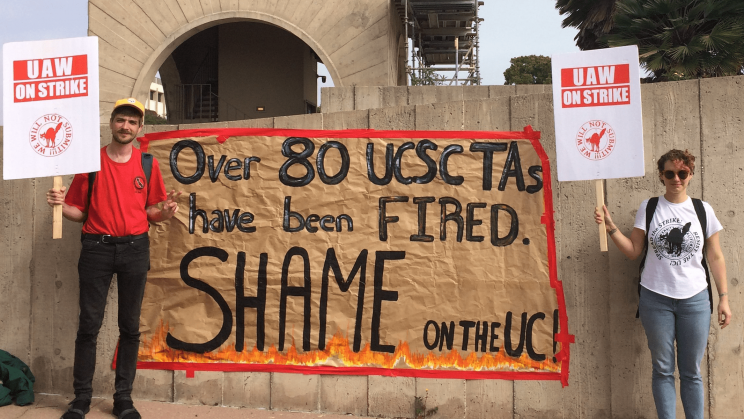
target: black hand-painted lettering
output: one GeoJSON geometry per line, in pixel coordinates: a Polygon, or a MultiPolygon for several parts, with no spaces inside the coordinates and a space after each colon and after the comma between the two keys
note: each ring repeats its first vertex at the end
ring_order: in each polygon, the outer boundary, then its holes
{"type": "Polygon", "coordinates": [[[454,321],[450,321],[449,328],[445,322],[441,322],[441,336],[439,348],[440,353],[446,343],[447,350],[452,350],[454,342],[455,329],[455,325],[454,321]]]}
{"type": "Polygon", "coordinates": [[[393,164],[394,148],[393,144],[386,144],[385,163],[385,175],[380,179],[376,174],[374,168],[374,144],[368,142],[366,152],[366,159],[368,178],[374,185],[386,185],[391,181],[393,174],[393,164]]]}
{"type": "Polygon", "coordinates": [[[425,347],[429,350],[434,350],[437,346],[440,340],[440,330],[438,325],[436,321],[432,320],[428,320],[424,327],[423,340],[425,347]],[[430,343],[429,336],[429,326],[433,326],[435,331],[434,333],[435,337],[433,343],[430,343]]]}
{"type": "Polygon", "coordinates": [[[260,257],[256,296],[250,297],[245,297],[244,281],[245,261],[246,257],[245,252],[239,252],[235,278],[236,300],[236,337],[235,348],[236,352],[242,352],[244,348],[245,318],[245,308],[256,308],[256,349],[260,351],[264,351],[265,333],[265,317],[267,276],[266,272],[268,257],[268,253],[261,253],[260,257]]]}
{"type": "Polygon", "coordinates": [[[463,153],[463,147],[459,145],[448,145],[443,151],[440,157],[440,164],[439,168],[440,176],[445,183],[452,185],[461,185],[464,181],[464,177],[460,176],[450,176],[448,168],[448,161],[451,154],[459,154],[463,153]]]}
{"type": "Polygon", "coordinates": [[[496,204],[491,206],[491,242],[493,246],[502,247],[512,244],[517,237],[519,232],[519,223],[516,211],[511,207],[505,204],[496,204]],[[507,212],[510,216],[511,220],[509,233],[503,237],[499,237],[499,211],[507,212]]]}
{"type": "Polygon", "coordinates": [[[303,230],[305,227],[305,221],[303,217],[298,213],[290,210],[291,202],[291,197],[287,196],[284,201],[283,222],[283,230],[289,232],[297,232],[303,230]],[[291,227],[291,222],[290,218],[293,218],[298,221],[299,225],[296,227],[291,227]]]}
{"type": "Polygon", "coordinates": [[[183,258],[180,264],[180,276],[184,283],[188,286],[203,292],[210,296],[217,304],[222,312],[223,320],[220,330],[216,336],[208,341],[203,343],[190,343],[182,341],[172,336],[169,331],[166,337],[166,343],[170,348],[197,353],[203,353],[210,352],[220,347],[229,337],[232,329],[233,319],[231,310],[227,303],[217,290],[206,283],[190,276],[189,271],[189,266],[191,262],[201,257],[213,257],[218,259],[223,262],[227,261],[228,257],[228,253],[221,249],[214,247],[201,247],[189,251],[183,258]]]}
{"type": "Polygon", "coordinates": [[[282,183],[288,186],[295,187],[300,187],[308,184],[315,178],[315,172],[312,164],[308,161],[308,157],[312,156],[315,146],[313,142],[307,138],[301,137],[290,137],[283,142],[282,149],[282,155],[288,158],[280,168],[279,173],[279,178],[282,183]],[[305,167],[306,171],[305,175],[301,177],[295,177],[288,174],[289,168],[296,164],[300,164],[305,167]],[[301,152],[295,152],[291,147],[297,144],[301,144],[304,148],[301,152]]]}
{"type": "Polygon", "coordinates": [[[340,214],[336,219],[336,231],[339,231],[338,232],[342,231],[342,225],[341,220],[345,220],[347,223],[347,231],[351,232],[352,230],[353,232],[353,222],[350,216],[346,214],[340,214]]]}
{"type": "Polygon", "coordinates": [[[405,151],[410,150],[415,148],[414,143],[412,142],[406,142],[400,146],[396,152],[393,163],[393,172],[395,177],[398,182],[402,184],[407,185],[412,183],[412,177],[404,177],[402,174],[402,158],[405,151]]]}
{"type": "Polygon", "coordinates": [[[504,191],[509,177],[515,177],[517,184],[517,189],[524,192],[525,188],[524,179],[521,167],[521,161],[519,155],[518,146],[516,141],[512,141],[510,144],[509,149],[498,187],[498,190],[504,191]]]}
{"type": "Polygon", "coordinates": [[[379,198],[378,211],[379,237],[381,241],[387,241],[388,236],[387,229],[387,223],[395,223],[399,221],[399,216],[387,216],[387,204],[393,202],[408,202],[409,198],[408,196],[394,196],[392,197],[383,197],[379,198]]]}
{"type": "Polygon", "coordinates": [[[200,180],[204,173],[205,169],[205,156],[203,148],[196,141],[190,140],[180,140],[172,148],[169,158],[169,162],[172,175],[179,183],[186,184],[192,184],[200,180]],[[187,177],[181,174],[178,168],[178,157],[181,151],[186,148],[192,149],[196,157],[196,171],[192,175],[187,177]]]}
{"type": "Polygon", "coordinates": [[[210,222],[209,227],[211,231],[218,233],[222,232],[224,230],[223,215],[222,211],[218,210],[213,210],[211,214],[216,215],[210,222]]]}
{"type": "Polygon", "coordinates": [[[249,163],[254,162],[258,163],[262,160],[258,157],[248,157],[244,159],[243,176],[244,180],[249,180],[251,175],[251,168],[249,163]]]}
{"type": "Polygon", "coordinates": [[[469,150],[475,152],[484,152],[483,161],[483,190],[487,191],[492,189],[492,177],[493,153],[506,151],[508,147],[505,143],[471,143],[469,150]]]}
{"type": "Polygon", "coordinates": [[[371,351],[380,352],[395,353],[395,345],[382,345],[380,342],[380,327],[381,319],[382,301],[398,301],[398,291],[383,290],[383,279],[385,260],[401,260],[405,259],[406,251],[377,251],[375,261],[374,286],[374,292],[371,337],[371,351]]]}
{"type": "Polygon", "coordinates": [[[499,337],[498,333],[497,335],[497,330],[501,327],[501,323],[499,322],[492,322],[491,325],[491,335],[489,347],[489,351],[492,352],[496,353],[499,351],[499,347],[495,346],[495,342],[499,337]]]}
{"type": "Polygon", "coordinates": [[[476,235],[473,234],[473,227],[482,224],[482,220],[475,218],[474,212],[476,208],[486,208],[487,204],[485,203],[468,203],[466,207],[467,208],[466,223],[466,240],[472,242],[481,242],[484,240],[484,236],[476,235]]]}
{"type": "Polygon", "coordinates": [[[246,212],[240,215],[239,220],[237,227],[240,231],[246,233],[250,233],[255,232],[257,228],[254,226],[246,226],[254,221],[254,216],[251,212],[246,212]]]}
{"type": "Polygon", "coordinates": [[[476,322],[463,320],[458,323],[463,329],[462,351],[467,351],[469,344],[469,333],[471,328],[475,327],[476,322]]]}
{"type": "Polygon", "coordinates": [[[355,276],[359,273],[359,287],[357,301],[357,306],[353,344],[353,352],[359,352],[361,348],[361,333],[366,281],[366,269],[368,253],[366,249],[361,251],[346,280],[344,280],[334,249],[330,248],[327,251],[323,270],[319,320],[320,318],[319,335],[319,341],[318,346],[320,350],[325,350],[325,344],[328,290],[328,282],[329,272],[333,271],[334,276],[339,289],[343,292],[347,292],[355,276]]]}
{"type": "Polygon", "coordinates": [[[333,229],[334,217],[330,215],[326,215],[321,218],[320,222],[320,226],[323,231],[330,232],[334,231],[333,229]],[[330,222],[331,226],[329,227],[328,225],[330,222]]]}
{"type": "Polygon", "coordinates": [[[209,224],[207,220],[206,210],[196,208],[196,193],[189,193],[189,234],[194,234],[195,222],[197,217],[201,217],[203,224],[203,233],[207,233],[209,230],[209,224]]]}
{"type": "Polygon", "coordinates": [[[410,236],[410,241],[419,242],[434,242],[434,236],[426,234],[426,214],[427,204],[435,202],[435,197],[413,197],[413,203],[418,205],[418,233],[410,236]]]}
{"type": "Polygon", "coordinates": [[[461,242],[463,237],[464,223],[461,213],[462,207],[460,203],[457,199],[450,197],[443,197],[439,199],[439,201],[441,207],[440,230],[440,241],[445,241],[447,232],[446,223],[449,221],[454,221],[457,226],[457,237],[456,235],[457,242],[461,242]],[[446,206],[449,205],[455,205],[455,210],[451,213],[447,213],[446,206]]]}
{"type": "Polygon", "coordinates": [[[304,301],[304,311],[303,340],[302,347],[304,351],[310,351],[311,315],[311,287],[310,264],[308,253],[304,248],[298,247],[292,247],[286,254],[282,267],[279,321],[279,340],[278,349],[280,352],[284,350],[287,298],[291,296],[296,296],[303,297],[304,301]],[[303,261],[303,266],[304,286],[288,286],[289,266],[294,256],[300,256],[303,261]]]}
{"type": "Polygon", "coordinates": [[[235,175],[232,174],[229,172],[242,169],[242,163],[240,159],[232,158],[227,161],[227,166],[226,164],[224,172],[226,178],[232,181],[238,181],[242,179],[241,174],[235,175]]]}
{"type": "Polygon", "coordinates": [[[211,182],[213,183],[217,182],[220,173],[225,162],[227,156],[223,155],[220,158],[217,167],[214,166],[214,156],[207,156],[207,163],[211,182]]]}
{"type": "Polygon", "coordinates": [[[316,233],[318,230],[318,228],[314,226],[310,223],[320,221],[320,217],[316,214],[310,214],[305,220],[305,230],[311,233],[316,233]]]}
{"type": "Polygon", "coordinates": [[[542,166],[536,166],[538,165],[529,167],[528,172],[530,177],[536,181],[536,185],[529,185],[526,187],[526,191],[531,194],[533,194],[541,190],[543,186],[543,180],[539,173],[542,173],[542,166]]]}
{"type": "Polygon", "coordinates": [[[316,165],[319,177],[323,183],[330,185],[334,185],[339,183],[347,176],[350,164],[350,158],[347,148],[341,143],[334,141],[329,141],[320,147],[316,160],[316,165]],[[330,176],[326,173],[324,161],[327,151],[332,148],[338,150],[340,154],[342,163],[339,171],[335,176],[330,176]]]}
{"type": "Polygon", "coordinates": [[[513,313],[509,311],[506,316],[506,320],[504,332],[504,348],[508,356],[515,358],[519,358],[523,352],[526,332],[527,314],[526,312],[522,313],[519,337],[519,343],[516,348],[513,348],[512,343],[512,321],[513,313]]]}
{"type": "Polygon", "coordinates": [[[542,354],[536,353],[533,347],[533,332],[534,322],[539,319],[540,320],[544,320],[546,316],[543,312],[539,312],[530,317],[527,323],[526,338],[526,350],[530,359],[540,362],[546,360],[546,355],[542,354]]]}
{"type": "Polygon", "coordinates": [[[486,344],[488,336],[488,322],[484,321],[482,323],[482,328],[480,320],[476,323],[475,336],[475,346],[474,350],[475,352],[479,351],[478,346],[480,343],[480,352],[486,352],[486,344]]]}
{"type": "Polygon", "coordinates": [[[431,182],[436,177],[437,169],[436,162],[427,154],[427,150],[437,150],[438,146],[427,138],[419,142],[416,146],[416,154],[426,165],[428,169],[427,173],[423,176],[413,176],[413,182],[417,184],[426,184],[431,182]]]}

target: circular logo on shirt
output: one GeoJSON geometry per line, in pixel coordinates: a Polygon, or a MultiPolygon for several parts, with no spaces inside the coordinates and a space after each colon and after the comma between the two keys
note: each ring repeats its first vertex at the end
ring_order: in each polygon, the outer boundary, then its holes
{"type": "Polygon", "coordinates": [[[143,177],[137,176],[134,180],[134,185],[136,189],[141,190],[145,187],[145,180],[143,177]]]}
{"type": "Polygon", "coordinates": [[[583,157],[593,161],[601,160],[609,156],[615,148],[616,143],[615,132],[609,124],[601,120],[592,120],[583,124],[578,131],[576,138],[576,145],[579,152],[583,157]]]}
{"type": "Polygon", "coordinates": [[[668,220],[662,221],[656,229],[652,231],[650,238],[654,253],[659,260],[666,259],[670,261],[670,265],[674,266],[681,265],[689,261],[696,252],[700,249],[701,241],[700,237],[697,232],[690,231],[691,226],[690,222],[685,223],[677,218],[673,218],[668,220]]]}
{"type": "Polygon", "coordinates": [[[69,148],[73,137],[73,132],[71,123],[63,116],[55,113],[45,115],[37,119],[32,125],[29,135],[29,140],[31,146],[37,154],[47,157],[53,157],[61,154],[69,148]]]}

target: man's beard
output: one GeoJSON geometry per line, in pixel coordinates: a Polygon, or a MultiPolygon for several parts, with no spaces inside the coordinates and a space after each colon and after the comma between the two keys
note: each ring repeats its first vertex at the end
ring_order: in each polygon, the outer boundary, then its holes
{"type": "MultiPolygon", "coordinates": [[[[117,133],[114,133],[112,136],[113,140],[118,143],[124,145],[126,145],[132,143],[136,137],[132,136],[130,140],[126,141],[123,141],[118,138],[117,133]]],[[[127,134],[130,135],[132,134],[127,134]]]]}

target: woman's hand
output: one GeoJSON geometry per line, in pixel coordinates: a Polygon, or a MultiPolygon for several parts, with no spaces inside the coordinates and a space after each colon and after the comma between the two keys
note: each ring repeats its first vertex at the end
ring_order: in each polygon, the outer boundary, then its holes
{"type": "Polygon", "coordinates": [[[601,213],[599,207],[595,207],[595,222],[600,225],[604,220],[605,224],[605,227],[608,232],[616,228],[605,205],[603,204],[601,213]]]}
{"type": "Polygon", "coordinates": [[[722,329],[730,324],[732,314],[730,309],[727,295],[720,298],[718,306],[718,321],[719,325],[722,329]]]}

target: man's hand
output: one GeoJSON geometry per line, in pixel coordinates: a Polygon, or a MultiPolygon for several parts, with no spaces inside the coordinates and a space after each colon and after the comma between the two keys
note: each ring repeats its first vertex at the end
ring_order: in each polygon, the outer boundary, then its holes
{"type": "Polygon", "coordinates": [[[159,219],[154,221],[164,221],[169,219],[173,217],[178,210],[178,205],[177,200],[183,192],[172,190],[168,195],[167,199],[163,203],[162,207],[160,210],[159,219]]]}
{"type": "Polygon", "coordinates": [[[67,187],[63,186],[59,189],[53,189],[48,190],[47,195],[46,193],[47,202],[50,207],[54,207],[54,205],[60,205],[64,204],[65,193],[67,187]]]}

